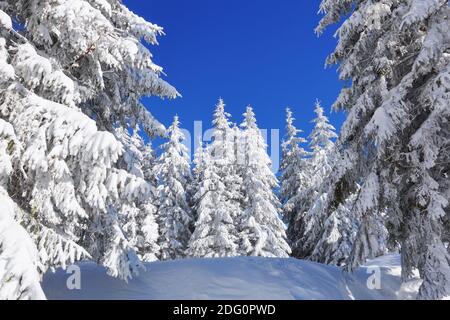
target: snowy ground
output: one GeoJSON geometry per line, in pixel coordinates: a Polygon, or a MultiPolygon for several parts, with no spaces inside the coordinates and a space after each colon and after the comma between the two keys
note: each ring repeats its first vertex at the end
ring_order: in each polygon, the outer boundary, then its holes
{"type": "MultiPolygon", "coordinates": [[[[405,299],[414,298],[419,282],[414,280],[407,285],[400,286],[400,278],[399,255],[391,254],[373,260],[353,274],[343,273],[339,268],[293,259],[271,259],[247,257],[243,258],[213,259],[191,259],[167,262],[158,262],[146,264],[147,271],[128,283],[107,276],[104,269],[90,263],[81,263],[81,290],[67,290],[66,281],[69,275],[63,270],[47,274],[44,279],[43,287],[48,299],[167,299],[171,300],[182,299],[259,299],[263,300],[310,299],[405,299]],[[379,273],[380,289],[369,289],[367,283],[369,278],[373,280],[379,273]]],[[[368,281],[375,287],[378,282],[368,281]]]]}

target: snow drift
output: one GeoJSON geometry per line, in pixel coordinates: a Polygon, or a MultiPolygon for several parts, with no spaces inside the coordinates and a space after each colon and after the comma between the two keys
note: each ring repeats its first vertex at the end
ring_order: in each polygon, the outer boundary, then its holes
{"type": "Polygon", "coordinates": [[[392,254],[372,260],[353,274],[346,274],[340,268],[294,259],[261,258],[249,257],[210,259],[189,259],[165,262],[146,263],[146,270],[128,283],[108,276],[105,268],[91,263],[83,263],[79,265],[81,269],[81,290],[67,290],[66,282],[70,275],[60,269],[53,273],[47,273],[44,278],[43,287],[48,299],[163,299],[174,300],[181,299],[194,300],[199,299],[226,300],[231,299],[242,300],[246,299],[275,300],[337,299],[341,300],[356,299],[414,299],[420,280],[415,280],[401,286],[400,271],[400,259],[398,255],[392,254]],[[369,289],[376,287],[378,283],[371,281],[379,274],[379,289],[369,289]]]}

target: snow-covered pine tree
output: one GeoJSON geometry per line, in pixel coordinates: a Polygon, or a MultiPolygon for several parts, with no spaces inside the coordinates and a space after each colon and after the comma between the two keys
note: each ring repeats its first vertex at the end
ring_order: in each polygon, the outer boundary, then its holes
{"type": "Polygon", "coordinates": [[[119,197],[117,205],[121,207],[119,218],[122,222],[122,227],[129,242],[136,250],[140,259],[143,261],[150,262],[156,260],[159,255],[158,236],[159,238],[158,225],[156,221],[157,205],[156,175],[154,165],[155,159],[150,143],[146,144],[140,134],[139,126],[134,129],[132,134],[126,129],[122,127],[117,127],[115,131],[115,136],[123,145],[124,151],[118,162],[119,168],[123,170],[122,175],[121,189],[130,188],[124,184],[127,178],[123,173],[127,172],[134,176],[133,183],[137,186],[139,183],[143,192],[142,196],[139,200],[135,197],[129,198],[125,192],[125,198],[119,197]]]}
{"type": "Polygon", "coordinates": [[[225,182],[228,192],[228,196],[232,202],[234,209],[233,219],[235,223],[236,231],[240,228],[239,222],[244,210],[245,195],[243,181],[243,170],[245,166],[245,151],[242,144],[242,131],[237,124],[233,123],[231,130],[231,136],[230,141],[233,148],[233,153],[229,167],[228,173],[225,177],[225,182]]]}
{"type": "Polygon", "coordinates": [[[333,139],[338,137],[333,126],[329,122],[328,118],[324,114],[324,110],[321,105],[320,101],[316,100],[315,109],[316,118],[312,121],[315,125],[313,130],[309,137],[310,141],[310,147],[312,151],[311,166],[313,182],[313,184],[317,186],[321,184],[325,177],[327,177],[332,168],[334,145],[333,139]]]}
{"type": "Polygon", "coordinates": [[[436,239],[429,244],[425,259],[423,268],[424,280],[418,294],[418,298],[423,299],[439,297],[448,299],[449,295],[447,289],[450,286],[448,274],[450,273],[450,255],[444,243],[440,239],[436,239]]]}
{"type": "MultiPolygon", "coordinates": [[[[319,261],[323,263],[336,265],[340,266],[346,263],[347,260],[350,255],[357,234],[359,219],[352,216],[352,207],[355,201],[356,195],[352,194],[349,198],[334,211],[324,220],[321,233],[318,236],[317,242],[309,258],[314,261],[319,261]]],[[[320,215],[322,213],[315,209],[314,214],[320,215]]],[[[323,210],[323,206],[319,208],[323,210]]]]}
{"type": "Polygon", "coordinates": [[[38,273],[39,259],[35,244],[27,232],[16,220],[16,213],[14,209],[18,209],[3,189],[0,189],[0,300],[37,299],[46,299],[40,285],[40,274],[38,273]]]}
{"type": "Polygon", "coordinates": [[[164,133],[164,128],[148,111],[140,101],[142,96],[152,95],[173,98],[179,95],[175,89],[159,77],[163,69],[153,63],[151,54],[140,39],[151,45],[157,44],[157,37],[163,34],[163,29],[159,26],[146,21],[132,12],[119,0],[75,0],[53,1],[27,0],[8,0],[2,2],[0,8],[25,27],[22,35],[45,55],[54,59],[53,64],[57,66],[58,73],[47,79],[46,84],[58,84],[62,86],[55,90],[43,90],[42,95],[57,102],[76,104],[89,116],[96,119],[99,129],[112,132],[117,123],[124,127],[130,122],[133,128],[137,123],[151,136],[164,133]]]}
{"type": "Polygon", "coordinates": [[[141,136],[134,134],[139,142],[138,145],[138,149],[143,156],[142,165],[141,170],[142,168],[143,177],[150,186],[151,192],[150,196],[142,203],[140,208],[145,213],[140,216],[144,219],[140,222],[141,237],[139,239],[138,252],[142,261],[150,262],[158,259],[160,252],[160,248],[157,243],[159,238],[159,229],[157,221],[158,202],[157,181],[157,174],[155,169],[156,163],[156,157],[150,141],[145,144],[141,136]]]}
{"type": "Polygon", "coordinates": [[[338,144],[340,160],[334,168],[327,212],[334,210],[355,190],[357,180],[362,185],[353,208],[362,218],[357,238],[348,265],[351,270],[363,263],[366,258],[377,254],[380,245],[367,240],[377,233],[372,222],[375,216],[386,213],[390,239],[401,247],[403,279],[408,279],[417,267],[424,281],[418,298],[431,299],[443,298],[450,295],[450,284],[449,261],[441,244],[448,241],[449,194],[448,190],[450,133],[449,127],[450,111],[450,8],[448,0],[392,0],[382,1],[324,0],[321,5],[321,12],[325,14],[317,29],[318,34],[341,18],[346,19],[337,32],[339,42],[334,52],[328,59],[329,64],[339,64],[340,76],[342,80],[351,80],[348,87],[343,89],[334,107],[348,111],[348,117],[342,129],[338,144]]]}
{"type": "Polygon", "coordinates": [[[215,110],[213,122],[214,130],[212,137],[213,142],[208,145],[207,150],[210,154],[214,166],[217,167],[217,174],[221,179],[225,186],[224,193],[224,198],[228,200],[226,206],[231,218],[236,222],[242,214],[242,179],[240,171],[242,164],[242,151],[239,147],[240,131],[238,127],[229,121],[230,114],[225,111],[225,104],[223,99],[219,99],[215,110]]]}
{"type": "MultiPolygon", "coordinates": [[[[35,263],[33,254],[27,259],[38,267],[28,271],[30,280],[34,271],[41,275],[49,268],[64,267],[82,258],[91,258],[107,267],[111,275],[129,279],[141,265],[135,250],[124,233],[119,219],[122,203],[119,199],[126,199],[130,206],[140,206],[150,191],[144,180],[119,168],[116,163],[125,150],[112,133],[115,125],[140,124],[149,135],[164,131],[162,127],[138,101],[142,95],[177,96],[176,90],[159,78],[161,69],[152,63],[151,55],[140,40],[154,44],[162,29],[145,21],[132,13],[118,1],[60,1],[0,1],[0,118],[11,126],[16,138],[17,160],[12,162],[10,177],[4,184],[4,194],[16,204],[19,214],[11,218],[24,227],[33,241],[39,260],[35,263]],[[10,15],[15,18],[20,30],[14,30],[10,15]]],[[[10,298],[37,297],[26,293],[28,282],[11,296],[6,293],[10,298]]],[[[2,243],[9,245],[15,241],[9,233],[2,233],[2,243]]],[[[14,225],[9,218],[0,220],[2,231],[5,224],[14,225]]],[[[13,145],[8,142],[7,154],[11,152],[13,145]]],[[[13,264],[17,257],[5,257],[13,264]]],[[[26,237],[21,237],[26,247],[26,237]]],[[[0,253],[2,260],[6,251],[0,253]]]]}
{"type": "Polygon", "coordinates": [[[189,243],[188,250],[188,256],[193,257],[230,257],[238,255],[238,242],[234,223],[229,208],[228,199],[224,197],[225,191],[225,186],[221,179],[217,174],[217,169],[214,164],[208,151],[203,154],[203,166],[204,170],[197,191],[194,196],[197,202],[194,208],[196,212],[197,218],[195,224],[195,228],[189,243]]]}
{"type": "MultiPolygon", "coordinates": [[[[138,125],[134,130],[133,128],[131,134],[127,127],[117,126],[114,131],[115,138],[123,145],[125,151],[121,156],[118,162],[118,166],[133,175],[140,178],[144,178],[143,166],[145,157],[148,156],[143,154],[145,144],[142,137],[140,135],[140,129],[138,125]]],[[[153,153],[149,153],[148,157],[153,157],[153,153]]]]}
{"type": "Polygon", "coordinates": [[[214,130],[212,136],[212,141],[202,152],[202,156],[198,153],[195,171],[197,179],[197,189],[194,195],[196,216],[195,229],[189,244],[188,255],[195,257],[226,257],[238,255],[238,240],[235,219],[241,215],[241,204],[235,199],[240,199],[239,195],[234,194],[237,186],[239,186],[239,177],[236,172],[235,139],[235,131],[230,127],[229,114],[225,112],[225,104],[221,98],[216,106],[213,122],[214,130]]]}
{"type": "MultiPolygon", "coordinates": [[[[282,144],[281,181],[280,197],[283,208],[283,219],[288,226],[287,231],[287,238],[291,244],[295,242],[303,232],[303,225],[296,223],[296,219],[301,219],[303,204],[303,198],[307,190],[310,183],[308,158],[309,154],[301,145],[307,142],[307,140],[297,135],[303,131],[296,128],[294,124],[295,119],[291,111],[288,107],[286,110],[286,137],[282,144]]],[[[293,256],[299,255],[293,249],[293,256]]]]}
{"type": "Polygon", "coordinates": [[[196,148],[193,159],[192,182],[189,189],[190,200],[190,204],[193,214],[194,226],[198,216],[196,209],[197,205],[201,198],[196,197],[200,195],[198,191],[202,182],[204,178],[205,166],[204,168],[205,163],[204,158],[205,149],[202,138],[199,138],[197,150],[196,148]]]}
{"type": "MultiPolygon", "coordinates": [[[[40,277],[38,271],[39,258],[36,247],[28,233],[21,227],[17,220],[20,219],[21,213],[19,208],[13,201],[6,190],[9,178],[13,171],[13,161],[16,161],[20,155],[20,144],[16,137],[12,126],[4,120],[0,119],[0,300],[25,299],[41,299],[45,298],[44,294],[40,286],[40,277]]],[[[0,13],[0,22],[3,26],[6,19],[1,10],[0,13]]]]}
{"type": "Polygon", "coordinates": [[[240,251],[242,255],[260,256],[267,257],[288,257],[291,251],[286,239],[285,226],[279,217],[281,204],[274,192],[274,188],[278,187],[278,182],[275,176],[271,170],[271,161],[267,153],[267,146],[257,125],[255,116],[252,107],[248,106],[244,115],[245,119],[241,126],[244,129],[242,135],[242,142],[244,146],[245,154],[245,161],[243,171],[243,183],[245,194],[245,210],[240,220],[240,251]]]}
{"type": "Polygon", "coordinates": [[[191,236],[191,229],[193,221],[193,217],[190,205],[190,200],[187,196],[189,186],[192,180],[189,161],[189,155],[186,146],[182,143],[185,138],[179,127],[179,120],[177,115],[167,132],[167,136],[169,141],[162,145],[162,153],[158,159],[156,170],[159,179],[158,194],[158,218],[160,233],[159,244],[161,248],[161,259],[165,260],[183,258],[189,241],[191,236]]]}
{"type": "MultiPolygon", "coordinates": [[[[319,101],[316,101],[315,108],[316,119],[312,120],[314,124],[313,130],[309,136],[311,153],[309,161],[309,183],[308,187],[303,193],[301,210],[304,212],[294,223],[303,227],[303,233],[297,233],[297,240],[293,244],[293,251],[300,257],[310,257],[323,232],[324,222],[327,216],[323,210],[328,200],[328,196],[324,191],[328,176],[332,169],[334,146],[333,139],[337,137],[335,129],[329,122],[328,118],[324,115],[324,111],[319,101]]],[[[294,227],[298,230],[301,227],[294,227]]]]}

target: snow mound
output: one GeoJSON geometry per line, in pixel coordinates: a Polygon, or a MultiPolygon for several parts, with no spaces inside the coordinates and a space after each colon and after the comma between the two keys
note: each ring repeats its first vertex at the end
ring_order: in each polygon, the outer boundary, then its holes
{"type": "Polygon", "coordinates": [[[356,299],[405,299],[414,298],[418,287],[415,283],[401,286],[400,271],[400,260],[398,255],[392,254],[371,261],[353,274],[348,274],[336,267],[319,264],[307,261],[292,259],[261,258],[249,257],[210,259],[189,259],[165,262],[146,263],[147,270],[142,272],[140,276],[126,283],[118,279],[109,277],[104,268],[92,263],[83,263],[79,265],[81,269],[81,290],[67,290],[66,282],[70,275],[61,269],[53,273],[47,273],[43,282],[43,287],[48,299],[142,299],[193,300],[200,299],[223,300],[235,299],[284,300],[337,299],[341,300],[356,299]],[[379,273],[379,289],[370,289],[367,282],[379,273]]]}

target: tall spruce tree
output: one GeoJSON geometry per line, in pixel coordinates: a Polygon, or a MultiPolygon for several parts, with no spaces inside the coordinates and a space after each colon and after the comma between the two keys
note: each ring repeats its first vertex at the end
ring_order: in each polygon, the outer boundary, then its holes
{"type": "Polygon", "coordinates": [[[236,188],[239,184],[239,177],[236,172],[235,142],[235,131],[230,127],[229,114],[225,112],[225,104],[221,98],[216,106],[213,122],[214,130],[212,136],[212,141],[202,152],[202,160],[198,159],[195,171],[198,178],[197,187],[194,197],[196,201],[195,207],[197,218],[195,225],[195,230],[190,240],[188,252],[190,256],[199,257],[225,257],[238,255],[238,234],[235,223],[236,217],[241,216],[240,209],[239,196],[235,194],[236,188]]]}
{"type": "MultiPolygon", "coordinates": [[[[291,111],[288,107],[286,110],[286,137],[282,144],[281,181],[280,197],[283,207],[283,217],[288,226],[287,231],[287,235],[288,239],[291,244],[295,243],[301,233],[303,235],[303,225],[296,222],[298,218],[300,221],[304,212],[303,208],[304,204],[304,198],[310,182],[309,166],[308,159],[309,153],[300,145],[307,142],[307,140],[298,136],[302,131],[296,128],[294,124],[295,119],[291,111]]],[[[300,255],[293,249],[293,256],[300,255]]]]}
{"type": "Polygon", "coordinates": [[[288,257],[291,251],[286,239],[285,227],[279,216],[281,206],[273,190],[278,186],[278,182],[275,176],[271,170],[271,161],[267,153],[267,146],[257,125],[255,115],[251,106],[249,106],[244,114],[245,119],[241,126],[243,129],[242,137],[245,153],[245,161],[243,171],[243,183],[245,195],[245,210],[243,215],[240,220],[240,235],[241,243],[240,248],[241,254],[245,255],[269,257],[288,257]]]}
{"type": "MultiPolygon", "coordinates": [[[[353,207],[356,195],[352,193],[344,203],[339,205],[338,208],[329,215],[323,218],[321,232],[316,235],[316,242],[309,257],[311,260],[340,266],[345,265],[350,254],[356,237],[359,225],[359,219],[353,216],[352,205],[353,207]]],[[[327,194],[323,194],[318,200],[321,204],[326,203],[327,194]]],[[[321,212],[314,208],[314,214],[321,216],[321,212]]],[[[324,206],[319,206],[320,210],[323,210],[324,206]]]]}
{"type": "Polygon", "coordinates": [[[133,183],[139,183],[141,188],[145,190],[145,197],[138,201],[130,201],[126,198],[118,197],[118,201],[117,205],[121,207],[119,216],[125,234],[130,243],[136,250],[140,259],[147,262],[155,261],[159,255],[160,249],[157,243],[159,235],[156,219],[157,207],[157,197],[154,156],[150,143],[146,144],[140,134],[139,126],[134,129],[132,134],[126,129],[122,127],[116,128],[115,133],[116,138],[123,144],[124,151],[118,162],[118,166],[123,170],[130,173],[137,178],[133,183]]]}
{"type": "Polygon", "coordinates": [[[193,214],[194,223],[193,228],[198,217],[197,208],[198,203],[201,199],[201,195],[198,191],[204,178],[205,166],[205,149],[204,144],[202,138],[199,138],[197,150],[196,148],[193,159],[192,177],[192,182],[189,189],[190,199],[190,204],[193,214]]]}
{"type": "Polygon", "coordinates": [[[427,299],[437,299],[450,296],[449,254],[444,244],[449,238],[449,182],[450,110],[448,106],[450,98],[450,9],[448,0],[392,0],[380,1],[324,0],[320,9],[324,16],[317,29],[318,34],[341,18],[346,19],[337,32],[339,40],[337,47],[327,60],[329,64],[339,64],[341,80],[350,80],[348,87],[344,88],[334,106],[337,110],[347,110],[348,116],[342,129],[338,144],[340,162],[335,165],[329,195],[330,199],[326,211],[331,212],[346,200],[348,196],[356,191],[356,181],[361,185],[353,210],[362,217],[357,238],[348,262],[348,269],[355,269],[368,258],[378,254],[380,246],[373,236],[381,232],[373,221],[382,213],[386,213],[390,240],[401,247],[403,279],[408,280],[416,267],[424,280],[418,298],[427,299]]]}
{"type": "Polygon", "coordinates": [[[327,217],[324,211],[329,196],[323,190],[328,178],[328,176],[331,172],[334,154],[334,144],[332,139],[336,138],[335,128],[330,124],[328,118],[324,115],[324,111],[319,101],[316,101],[315,108],[316,117],[312,122],[314,126],[313,130],[309,136],[311,153],[308,166],[309,168],[309,185],[302,198],[302,207],[303,213],[301,217],[294,222],[303,226],[303,233],[298,233],[298,240],[293,244],[294,250],[299,257],[310,257],[323,231],[324,222],[327,217]]]}
{"type": "MultiPolygon", "coordinates": [[[[29,234],[20,224],[21,217],[24,213],[11,198],[8,194],[7,188],[9,179],[13,173],[13,163],[18,160],[20,155],[19,148],[20,144],[15,134],[12,126],[4,120],[0,119],[0,300],[15,299],[43,299],[45,296],[40,285],[40,276],[38,272],[39,257],[36,246],[29,234]]],[[[6,18],[0,17],[2,23],[6,18]]]]}
{"type": "Polygon", "coordinates": [[[158,215],[160,235],[159,243],[161,250],[161,259],[165,260],[183,258],[191,235],[191,226],[193,222],[193,217],[187,192],[192,180],[189,161],[189,156],[187,148],[183,143],[184,135],[180,129],[178,116],[175,116],[174,120],[167,133],[169,141],[161,146],[163,151],[158,160],[156,171],[159,179],[158,194],[158,215]]]}
{"type": "MultiPolygon", "coordinates": [[[[18,268],[16,274],[7,274],[11,290],[0,287],[1,296],[7,298],[26,298],[41,297],[34,282],[33,270],[41,276],[49,268],[64,267],[81,259],[92,259],[107,267],[109,274],[126,279],[137,273],[141,264],[135,246],[124,231],[120,213],[125,202],[131,208],[138,208],[149,198],[151,189],[145,180],[121,168],[118,162],[126,150],[113,134],[117,125],[124,127],[140,125],[149,136],[164,132],[164,127],[156,121],[141,103],[141,97],[147,95],[175,98],[178,94],[175,89],[160,78],[162,69],[153,63],[151,54],[141,41],[156,45],[158,35],[162,34],[161,28],[144,20],[127,9],[119,0],[103,1],[89,1],[85,0],[67,1],[9,0],[0,2],[0,116],[5,128],[11,128],[15,138],[11,141],[11,135],[0,135],[1,145],[8,143],[8,147],[2,150],[1,159],[15,157],[8,170],[2,172],[3,195],[17,207],[0,220],[1,227],[22,225],[31,241],[23,240],[23,246],[10,247],[15,243],[12,232],[2,233],[2,249],[6,244],[10,249],[0,251],[0,261],[29,261],[27,270],[18,268]],[[27,246],[31,247],[28,258],[18,256],[27,246]],[[13,25],[10,18],[14,17],[17,23],[13,25]]],[[[17,236],[24,235],[23,231],[17,231],[17,236]]]]}
{"type": "Polygon", "coordinates": [[[333,159],[334,143],[333,141],[337,136],[335,129],[329,122],[328,118],[324,114],[324,110],[321,105],[320,101],[316,100],[315,109],[316,118],[312,121],[314,124],[314,128],[309,137],[310,141],[310,147],[312,151],[311,166],[312,178],[318,181],[313,181],[313,185],[319,186],[332,169],[333,159]]]}

